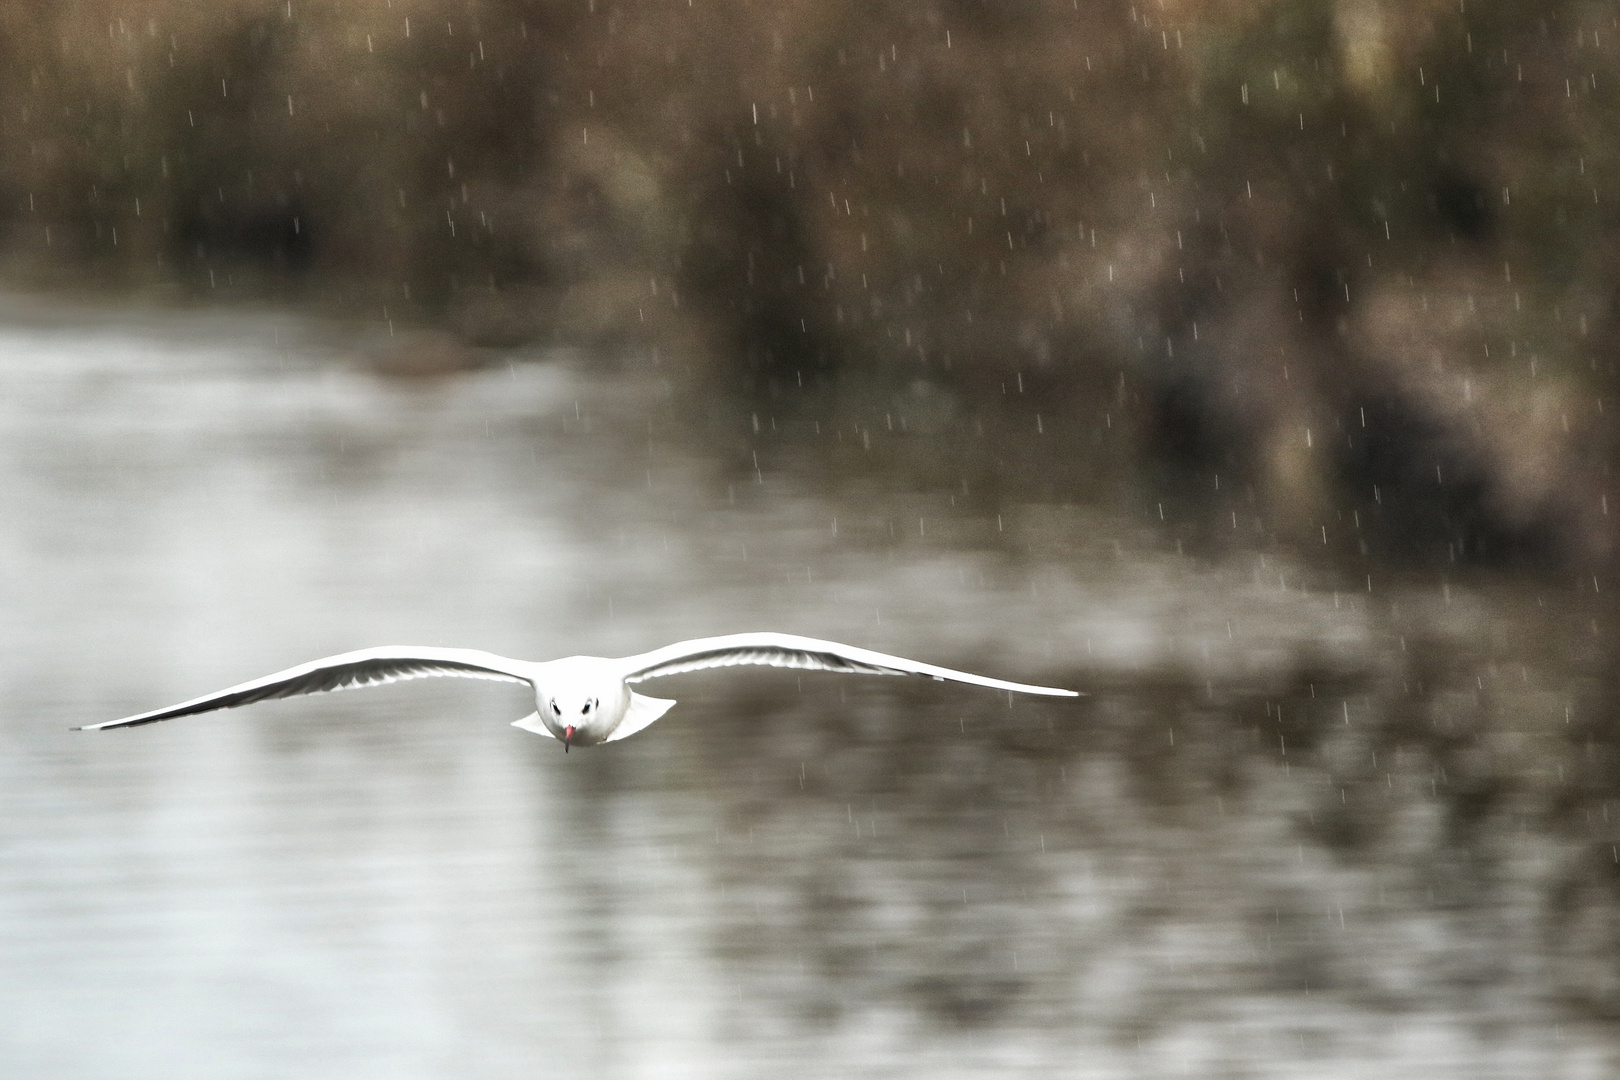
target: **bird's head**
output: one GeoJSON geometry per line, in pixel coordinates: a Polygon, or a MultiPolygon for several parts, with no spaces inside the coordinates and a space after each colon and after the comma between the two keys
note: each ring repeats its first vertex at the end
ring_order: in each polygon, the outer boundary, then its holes
{"type": "Polygon", "coordinates": [[[601,702],[597,695],[552,695],[546,703],[549,714],[549,725],[558,731],[566,751],[579,735],[581,729],[589,730],[593,727],[592,718],[601,716],[601,702]]]}
{"type": "Polygon", "coordinates": [[[575,745],[588,746],[599,744],[612,734],[622,718],[628,703],[629,694],[621,679],[569,681],[546,687],[537,701],[542,719],[548,729],[568,748],[575,745]]]}

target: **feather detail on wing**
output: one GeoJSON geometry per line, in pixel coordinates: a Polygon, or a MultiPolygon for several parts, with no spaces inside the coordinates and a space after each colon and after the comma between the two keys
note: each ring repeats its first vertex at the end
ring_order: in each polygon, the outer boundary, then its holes
{"type": "Polygon", "coordinates": [[[682,642],[622,660],[626,670],[625,682],[634,683],[653,678],[709,668],[738,665],[755,665],[883,675],[914,675],[1020,692],[1053,696],[1080,696],[1074,691],[999,680],[824,640],[768,632],[731,635],[682,642]]]}
{"type": "Polygon", "coordinates": [[[265,700],[341,690],[425,677],[463,677],[527,683],[530,664],[478,650],[423,647],[379,647],[323,658],[169,707],[99,724],[87,725],[77,730],[97,730],[134,726],[221,709],[233,708],[265,700]]]}
{"type": "Polygon", "coordinates": [[[546,737],[556,739],[555,735],[547,728],[537,712],[532,712],[518,721],[513,721],[510,725],[546,737]]]}
{"type": "Polygon", "coordinates": [[[736,646],[707,649],[661,662],[639,671],[625,680],[633,683],[652,678],[718,667],[750,665],[856,673],[890,675],[913,674],[905,670],[876,664],[859,662],[827,650],[773,646],[736,646]]]}
{"type": "Polygon", "coordinates": [[[676,702],[670,699],[659,699],[632,692],[630,707],[616,729],[603,742],[616,741],[641,731],[664,715],[676,702]]]}

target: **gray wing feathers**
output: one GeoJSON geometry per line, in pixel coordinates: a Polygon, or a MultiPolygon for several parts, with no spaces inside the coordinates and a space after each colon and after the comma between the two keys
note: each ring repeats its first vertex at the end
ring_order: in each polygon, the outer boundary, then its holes
{"type": "Polygon", "coordinates": [[[753,633],[692,640],[624,659],[627,683],[701,669],[744,664],[884,675],[913,675],[1021,692],[1054,696],[1080,696],[1074,691],[999,680],[828,641],[785,634],[753,633]]]}
{"type": "Polygon", "coordinates": [[[91,730],[136,726],[220,709],[233,708],[261,701],[375,685],[417,678],[454,676],[528,683],[527,664],[478,650],[442,649],[427,647],[379,647],[321,659],[166,708],[81,728],[91,730]]]}
{"type": "Polygon", "coordinates": [[[646,679],[710,668],[728,666],[753,665],[856,673],[894,675],[911,674],[904,670],[856,661],[833,652],[775,647],[714,648],[661,663],[637,673],[626,681],[637,682],[646,679]]]}

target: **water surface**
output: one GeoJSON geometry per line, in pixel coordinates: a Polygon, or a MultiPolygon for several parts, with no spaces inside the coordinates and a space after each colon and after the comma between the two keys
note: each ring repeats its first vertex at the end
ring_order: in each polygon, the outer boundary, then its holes
{"type": "Polygon", "coordinates": [[[386,378],[366,360],[386,344],[271,313],[158,315],[9,303],[0,345],[0,1072],[58,1078],[757,1076],[774,1067],[802,1076],[1601,1076],[1613,1073],[1620,985],[1610,620],[1597,582],[1479,577],[1375,584],[1266,550],[1187,558],[1149,521],[1084,507],[1036,504],[979,512],[950,493],[864,477],[843,491],[769,463],[812,460],[838,427],[742,428],[719,450],[647,356],[601,375],[567,354],[517,353],[439,380],[386,378]],[[577,755],[507,725],[532,707],[516,687],[442,680],[285,702],[110,734],[65,728],[147,709],[331,652],[388,642],[479,647],[525,657],[640,651],[684,636],[767,628],[826,636],[1007,677],[1089,689],[1077,704],[896,680],[737,670],[669,678],[652,690],[681,704],[651,730],[612,748],[577,755]]]}

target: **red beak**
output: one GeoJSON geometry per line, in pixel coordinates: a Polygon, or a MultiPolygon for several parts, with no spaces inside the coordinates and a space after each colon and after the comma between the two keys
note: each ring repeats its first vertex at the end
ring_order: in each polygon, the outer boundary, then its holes
{"type": "Polygon", "coordinates": [[[576,729],[572,724],[565,727],[564,734],[565,753],[567,753],[576,729]]]}

